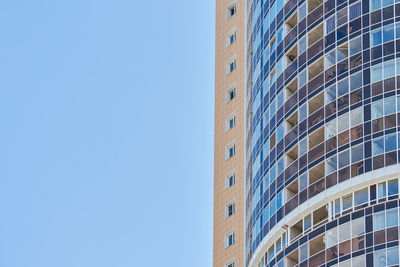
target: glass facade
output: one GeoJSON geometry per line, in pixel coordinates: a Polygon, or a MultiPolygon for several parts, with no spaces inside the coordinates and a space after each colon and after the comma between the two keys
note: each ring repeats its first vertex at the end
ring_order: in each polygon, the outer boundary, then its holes
{"type": "Polygon", "coordinates": [[[398,235],[398,179],[388,179],[379,183],[371,183],[326,202],[283,229],[277,226],[286,216],[302,212],[300,206],[329,189],[363,175],[400,164],[400,2],[392,0],[247,0],[246,81],[246,213],[245,228],[246,266],[262,252],[262,261],[252,263],[252,266],[366,266],[382,266],[399,265],[398,235]],[[268,242],[268,247],[260,251],[260,244],[265,242],[265,236],[284,232],[268,242]]]}

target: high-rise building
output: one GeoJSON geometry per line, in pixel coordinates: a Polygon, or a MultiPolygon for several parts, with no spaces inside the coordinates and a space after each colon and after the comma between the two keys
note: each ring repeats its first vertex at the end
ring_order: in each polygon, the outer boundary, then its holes
{"type": "Polygon", "coordinates": [[[398,180],[400,176],[400,112],[400,22],[400,4],[391,0],[248,0],[246,4],[246,109],[245,238],[245,266],[255,267],[268,266],[399,266],[399,195],[398,180]]]}
{"type": "Polygon", "coordinates": [[[400,132],[400,3],[390,0],[253,0],[239,1],[217,0],[216,33],[215,142],[214,267],[315,266],[399,266],[399,224],[400,132]]]}
{"type": "Polygon", "coordinates": [[[214,237],[213,248],[214,254],[213,265],[220,267],[237,267],[244,266],[244,178],[245,132],[244,128],[245,120],[244,112],[245,104],[245,0],[216,0],[215,79],[215,140],[214,163],[214,237]]]}

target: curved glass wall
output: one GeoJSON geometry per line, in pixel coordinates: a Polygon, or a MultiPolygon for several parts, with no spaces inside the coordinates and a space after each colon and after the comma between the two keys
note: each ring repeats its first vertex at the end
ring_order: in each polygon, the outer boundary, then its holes
{"type": "MultiPolygon", "coordinates": [[[[397,179],[385,181],[385,186],[377,184],[358,189],[313,210],[298,222],[286,226],[284,230],[275,226],[288,215],[302,212],[299,207],[328,189],[380,169],[399,165],[400,158],[400,4],[392,0],[360,0],[356,1],[336,0],[252,0],[247,2],[246,122],[246,265],[258,266],[251,260],[263,254],[261,266],[317,266],[310,259],[314,247],[325,248],[328,224],[362,210],[364,220],[367,212],[373,217],[372,210],[381,205],[386,206],[394,198],[398,197],[397,179]],[[324,229],[313,244],[302,239],[311,240],[306,233],[316,229],[316,224],[324,229]],[[264,238],[279,232],[283,234],[274,239],[272,248],[260,249],[260,244],[268,242],[264,238]],[[291,255],[290,248],[298,243],[297,255],[291,255]],[[301,248],[301,244],[307,244],[307,248],[301,248]],[[290,263],[289,258],[298,258],[290,263]]],[[[388,245],[379,253],[369,251],[365,242],[364,255],[342,260],[351,266],[352,262],[381,259],[386,265],[394,250],[388,245]]],[[[337,241],[338,258],[329,258],[325,249],[322,263],[342,264],[339,259],[341,242],[337,241]]],[[[352,246],[346,251],[352,251],[352,246]]]]}

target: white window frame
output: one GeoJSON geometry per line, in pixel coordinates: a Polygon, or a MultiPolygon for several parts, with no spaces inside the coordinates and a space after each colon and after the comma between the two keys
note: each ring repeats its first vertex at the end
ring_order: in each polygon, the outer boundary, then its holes
{"type": "Polygon", "coordinates": [[[235,200],[234,198],[233,200],[232,200],[225,205],[225,219],[227,219],[234,215],[236,213],[235,200]],[[229,216],[229,207],[231,206],[233,207],[232,212],[231,216],[230,214],[229,216]]]}
{"type": "Polygon", "coordinates": [[[228,75],[233,72],[237,68],[237,64],[236,55],[235,55],[229,59],[226,64],[226,75],[228,75]],[[231,64],[234,64],[234,66],[233,70],[231,70],[231,64]]]}
{"type": "Polygon", "coordinates": [[[225,234],[225,248],[227,248],[233,245],[233,243],[234,245],[236,241],[235,234],[235,230],[233,229],[231,230],[225,234]],[[233,240],[232,244],[229,244],[229,238],[232,234],[233,236],[233,240]]]}
{"type": "Polygon", "coordinates": [[[224,267],[232,267],[230,266],[235,267],[235,258],[233,258],[231,259],[225,263],[224,267]]]}
{"type": "Polygon", "coordinates": [[[231,143],[227,145],[226,150],[226,160],[228,160],[233,157],[236,153],[236,150],[235,141],[232,141],[231,143]],[[234,150],[234,152],[232,156],[231,157],[229,152],[232,147],[234,150]]]}
{"type": "Polygon", "coordinates": [[[229,6],[228,4],[227,11],[227,20],[228,20],[237,13],[237,8],[236,1],[233,1],[229,6]],[[229,11],[233,8],[234,10],[234,12],[231,16],[231,12],[229,11]]]}
{"type": "Polygon", "coordinates": [[[229,87],[226,91],[226,103],[228,103],[234,99],[235,97],[236,99],[236,93],[237,95],[236,88],[237,90],[236,85],[237,84],[233,84],[233,85],[229,87]],[[231,92],[234,92],[234,96],[231,100],[230,96],[231,92]]]}
{"type": "Polygon", "coordinates": [[[225,189],[228,189],[235,184],[236,180],[235,182],[236,178],[236,171],[234,170],[232,171],[226,175],[225,180],[226,181],[225,184],[225,189]],[[233,177],[235,178],[233,178],[234,182],[230,187],[229,182],[230,177],[234,176],[233,177]]]}
{"type": "Polygon", "coordinates": [[[235,111],[227,117],[225,123],[225,132],[228,132],[229,131],[236,126],[236,113],[235,111]],[[234,126],[230,127],[230,122],[233,118],[233,125],[234,126]]]}
{"type": "Polygon", "coordinates": [[[237,34],[236,27],[235,27],[230,31],[229,31],[226,37],[227,38],[226,41],[227,41],[226,46],[227,47],[231,46],[237,39],[237,34]],[[231,43],[231,36],[234,36],[234,39],[231,43]]]}

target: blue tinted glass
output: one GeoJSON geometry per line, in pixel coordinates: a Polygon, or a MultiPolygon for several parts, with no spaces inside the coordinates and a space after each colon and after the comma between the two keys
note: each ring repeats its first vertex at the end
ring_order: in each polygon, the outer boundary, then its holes
{"type": "Polygon", "coordinates": [[[284,128],[282,123],[277,129],[276,131],[277,141],[278,143],[284,136],[284,128]]]}
{"type": "Polygon", "coordinates": [[[395,103],[396,98],[395,97],[391,97],[389,98],[385,98],[384,101],[384,114],[387,115],[391,114],[396,112],[396,101],[395,103]]]}
{"type": "Polygon", "coordinates": [[[299,121],[301,121],[307,117],[307,104],[303,104],[299,109],[299,121]]]}
{"type": "Polygon", "coordinates": [[[283,7],[283,2],[285,1],[281,0],[277,0],[276,9],[277,7],[277,13],[279,13],[279,12],[283,7]]]}
{"type": "Polygon", "coordinates": [[[392,23],[391,25],[385,26],[383,29],[383,41],[386,42],[390,41],[394,39],[394,26],[392,23]]]}
{"type": "Polygon", "coordinates": [[[281,208],[282,206],[282,190],[277,196],[277,209],[281,208]]]}
{"type": "Polygon", "coordinates": [[[350,20],[351,20],[360,16],[361,16],[361,2],[358,3],[354,5],[349,8],[349,11],[350,15],[349,13],[350,20]]]}
{"type": "Polygon", "coordinates": [[[271,104],[270,107],[270,113],[272,117],[275,113],[276,111],[275,99],[274,99],[271,104]]]}
{"type": "Polygon", "coordinates": [[[270,175],[270,183],[271,183],[275,180],[276,176],[276,165],[275,165],[271,168],[270,175]]]}
{"type": "Polygon", "coordinates": [[[283,28],[281,27],[277,32],[277,43],[280,43],[282,41],[283,33],[283,28]]]}
{"type": "Polygon", "coordinates": [[[397,179],[395,180],[388,181],[388,194],[389,196],[392,195],[398,194],[398,181],[397,179]]]}
{"type": "Polygon", "coordinates": [[[396,38],[400,38],[400,23],[397,23],[396,26],[396,38]]]}
{"type": "Polygon", "coordinates": [[[281,158],[278,162],[278,166],[277,170],[278,176],[282,171],[283,173],[284,167],[284,158],[281,158]]]}
{"type": "Polygon", "coordinates": [[[269,213],[269,206],[267,206],[264,211],[262,218],[262,225],[264,225],[269,219],[270,218],[269,213]]]}
{"type": "Polygon", "coordinates": [[[398,134],[398,144],[397,142],[398,146],[397,146],[399,150],[400,148],[400,134],[398,134]]]}
{"type": "Polygon", "coordinates": [[[264,97],[269,90],[270,86],[270,81],[268,76],[266,80],[265,78],[263,89],[263,95],[264,97]]]}
{"type": "Polygon", "coordinates": [[[370,0],[370,3],[371,11],[377,10],[377,9],[381,8],[381,0],[370,0]]]}
{"type": "Polygon", "coordinates": [[[384,152],[384,142],[383,138],[378,138],[380,139],[374,139],[372,143],[373,152],[373,156],[380,154],[384,152]]]}
{"type": "Polygon", "coordinates": [[[348,93],[349,89],[348,83],[348,79],[347,78],[343,80],[338,83],[338,96],[341,96],[347,93],[348,93]]]}
{"type": "Polygon", "coordinates": [[[385,137],[385,152],[388,152],[396,150],[396,135],[394,134],[390,135],[385,137]]]}
{"type": "Polygon", "coordinates": [[[271,8],[270,13],[270,22],[271,24],[274,20],[276,15],[275,11],[276,13],[276,5],[275,5],[271,8]]]}
{"type": "Polygon", "coordinates": [[[350,80],[351,90],[352,91],[362,86],[362,72],[360,72],[356,74],[352,76],[351,76],[350,80]]]}
{"type": "Polygon", "coordinates": [[[268,45],[264,52],[263,57],[263,64],[265,64],[269,58],[270,56],[270,48],[268,45]]]}
{"type": "Polygon", "coordinates": [[[271,216],[275,213],[276,209],[276,198],[274,198],[270,205],[270,212],[271,216]]]}
{"type": "Polygon", "coordinates": [[[270,24],[270,18],[269,13],[268,13],[265,18],[263,24],[263,34],[266,32],[270,24]]]}
{"type": "Polygon", "coordinates": [[[283,105],[284,101],[283,90],[277,97],[277,107],[278,109],[283,105]]]}
{"type": "Polygon", "coordinates": [[[374,46],[378,45],[382,43],[382,38],[381,29],[378,30],[373,32],[371,32],[371,45],[374,46]]]}
{"type": "Polygon", "coordinates": [[[393,4],[395,2],[392,0],[383,0],[383,7],[388,6],[393,4]]]}
{"type": "Polygon", "coordinates": [[[271,51],[273,52],[275,50],[277,42],[275,41],[277,40],[273,41],[273,43],[271,45],[271,51]]]}

